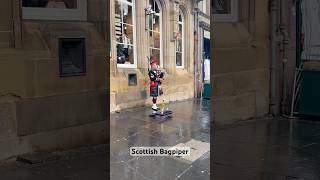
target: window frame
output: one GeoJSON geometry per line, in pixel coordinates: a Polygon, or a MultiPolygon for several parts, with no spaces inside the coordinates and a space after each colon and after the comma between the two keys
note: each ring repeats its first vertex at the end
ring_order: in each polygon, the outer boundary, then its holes
{"type": "MultiPolygon", "coordinates": [[[[163,54],[163,9],[161,4],[159,0],[153,0],[158,6],[160,13],[154,13],[157,14],[159,16],[160,34],[160,48],[151,48],[150,43],[148,46],[149,51],[149,55],[152,55],[151,52],[152,49],[159,49],[160,51],[160,60],[159,58],[160,64],[159,63],[160,68],[163,68],[163,59],[164,61],[163,54]]],[[[150,24],[147,31],[148,35],[148,42],[150,42],[150,24]]]]}
{"type": "MultiPolygon", "coordinates": [[[[134,41],[132,45],[133,47],[133,49],[134,57],[133,55],[134,60],[134,64],[121,64],[115,63],[117,64],[117,68],[128,68],[126,69],[133,68],[137,68],[137,52],[136,41],[137,37],[136,26],[136,0],[132,0],[132,2],[128,2],[127,0],[113,0],[114,4],[116,1],[118,2],[126,4],[131,6],[132,8],[132,15],[133,25],[132,23],[133,31],[133,41],[134,41]]],[[[116,45],[115,50],[117,50],[117,45],[120,44],[124,44],[122,43],[118,43],[116,39],[115,41],[116,42],[115,45],[116,45]]],[[[115,21],[113,24],[113,29],[115,26],[115,21]]],[[[117,58],[117,52],[114,53],[116,53],[115,56],[117,58]]],[[[116,9],[113,9],[113,13],[114,11],[116,9]]],[[[112,16],[115,16],[115,12],[114,15],[112,16]]],[[[131,45],[127,45],[130,46],[132,46],[131,45]]],[[[123,23],[122,21],[121,23],[123,23]]],[[[125,24],[127,24],[126,22],[125,24]]],[[[114,37],[116,37],[115,35],[114,37]]],[[[116,60],[117,63],[117,59],[116,60]]]]}
{"type": "MultiPolygon", "coordinates": [[[[212,9],[213,21],[216,22],[238,22],[239,20],[239,0],[230,0],[231,2],[231,13],[229,14],[215,14],[212,9]]],[[[212,4],[213,2],[213,0],[212,0],[212,4]]]]}
{"type": "MultiPolygon", "coordinates": [[[[178,26],[181,25],[182,25],[182,30],[181,41],[182,45],[181,56],[182,64],[181,66],[177,66],[177,57],[175,58],[176,60],[176,68],[180,69],[184,69],[185,63],[184,59],[185,55],[185,17],[183,12],[180,7],[179,10],[179,15],[181,15],[182,21],[178,21],[178,26]]],[[[175,47],[175,51],[176,55],[178,51],[175,47]]],[[[177,44],[177,39],[176,42],[177,44]]]]}
{"type": "Polygon", "coordinates": [[[22,12],[22,19],[27,20],[55,20],[78,21],[87,21],[87,0],[77,0],[78,9],[69,9],[49,8],[29,7],[23,7],[22,3],[21,2],[22,12]]]}

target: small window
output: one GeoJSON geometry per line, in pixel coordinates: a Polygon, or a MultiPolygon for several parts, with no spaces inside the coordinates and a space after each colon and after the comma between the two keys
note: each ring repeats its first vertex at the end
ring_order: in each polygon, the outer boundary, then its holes
{"type": "Polygon", "coordinates": [[[213,16],[214,21],[219,22],[234,22],[238,21],[238,12],[239,4],[238,0],[212,0],[212,4],[213,16]]]}
{"type": "Polygon", "coordinates": [[[59,54],[60,72],[60,76],[70,76],[81,75],[85,74],[86,68],[86,62],[85,43],[85,39],[83,38],[61,38],[59,41],[59,54]]]}
{"type": "Polygon", "coordinates": [[[87,19],[87,0],[22,0],[22,15],[24,19],[48,20],[73,20],[86,21],[87,19]]]}
{"type": "Polygon", "coordinates": [[[176,67],[179,68],[183,68],[184,66],[184,19],[182,11],[180,9],[178,24],[178,31],[176,41],[176,67]]]}
{"type": "Polygon", "coordinates": [[[43,8],[49,8],[66,9],[77,9],[77,0],[60,0],[62,1],[56,0],[23,0],[23,7],[43,8]]]}
{"type": "Polygon", "coordinates": [[[131,86],[136,86],[137,84],[137,74],[129,74],[128,77],[128,85],[131,86]]]}

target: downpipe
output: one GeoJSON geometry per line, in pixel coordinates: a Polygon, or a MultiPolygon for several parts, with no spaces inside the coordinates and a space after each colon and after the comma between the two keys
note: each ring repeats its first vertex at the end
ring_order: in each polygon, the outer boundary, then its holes
{"type": "Polygon", "coordinates": [[[199,29],[198,18],[198,12],[197,7],[194,12],[194,33],[193,31],[194,37],[194,55],[194,96],[195,98],[199,98],[198,91],[199,82],[198,81],[198,76],[199,72],[198,65],[198,47],[199,40],[198,33],[199,29]]]}
{"type": "Polygon", "coordinates": [[[281,41],[281,49],[282,55],[281,53],[282,61],[282,89],[281,114],[284,115],[286,114],[287,104],[288,104],[287,91],[287,72],[288,66],[287,68],[288,62],[288,49],[289,41],[288,26],[287,21],[288,23],[288,12],[289,4],[288,0],[281,0],[281,21],[280,25],[281,41]]]}
{"type": "Polygon", "coordinates": [[[270,114],[275,117],[280,115],[280,96],[279,85],[280,87],[279,76],[280,64],[278,60],[278,55],[277,57],[279,39],[278,38],[278,21],[279,1],[277,0],[271,0],[269,1],[270,5],[270,14],[271,19],[270,20],[271,31],[270,44],[271,53],[270,66],[270,114]]]}

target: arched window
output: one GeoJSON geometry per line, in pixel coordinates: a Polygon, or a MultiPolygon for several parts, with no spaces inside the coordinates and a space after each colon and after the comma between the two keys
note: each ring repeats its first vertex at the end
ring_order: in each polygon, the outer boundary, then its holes
{"type": "Polygon", "coordinates": [[[151,13],[149,16],[149,26],[147,27],[148,31],[149,41],[149,46],[150,56],[154,56],[157,57],[160,62],[159,61],[159,65],[162,66],[163,62],[162,61],[162,12],[160,2],[157,0],[149,0],[149,8],[150,6],[152,12],[151,13]]]}
{"type": "Polygon", "coordinates": [[[135,29],[135,1],[133,0],[115,0],[115,31],[116,41],[117,59],[117,63],[118,67],[130,67],[128,68],[136,67],[137,62],[136,64],[135,41],[135,34],[136,36],[135,29]]]}
{"type": "Polygon", "coordinates": [[[176,40],[176,67],[179,68],[183,68],[184,66],[184,17],[182,12],[180,8],[179,14],[178,27],[178,32],[176,40]]]}

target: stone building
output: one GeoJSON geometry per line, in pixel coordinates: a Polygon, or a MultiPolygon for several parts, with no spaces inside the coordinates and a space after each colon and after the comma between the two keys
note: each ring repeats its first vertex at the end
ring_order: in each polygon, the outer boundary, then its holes
{"type": "Polygon", "coordinates": [[[212,14],[214,36],[212,48],[213,60],[213,115],[215,122],[223,124],[243,119],[258,117],[268,114],[275,115],[293,116],[296,114],[319,115],[318,97],[319,86],[315,86],[320,76],[319,67],[318,29],[319,25],[319,3],[315,1],[303,0],[269,0],[215,0],[211,5],[213,9],[212,14]]]}
{"type": "Polygon", "coordinates": [[[206,36],[209,40],[210,8],[210,1],[168,0],[111,0],[111,37],[110,84],[111,111],[121,110],[125,108],[145,105],[151,102],[149,98],[147,82],[148,82],[148,64],[147,57],[154,55],[159,59],[161,68],[166,72],[165,79],[163,84],[164,94],[162,97],[165,101],[173,101],[194,98],[197,94],[201,94],[202,78],[202,66],[204,50],[203,43],[203,37],[206,36]]]}
{"type": "Polygon", "coordinates": [[[20,154],[42,151],[63,149],[83,145],[107,143],[107,118],[108,106],[107,99],[109,90],[107,86],[108,78],[108,64],[106,60],[108,47],[109,11],[109,2],[102,0],[82,0],[50,1],[24,0],[20,1],[2,0],[0,4],[0,160],[20,154]]]}
{"type": "Polygon", "coordinates": [[[202,36],[208,38],[210,1],[179,1],[159,0],[151,1],[115,0],[111,1],[101,0],[65,0],[61,1],[47,0],[25,0],[19,1],[3,0],[0,4],[0,160],[18,155],[40,151],[46,151],[59,150],[84,145],[106,143],[108,139],[107,133],[108,113],[115,110],[144,104],[148,102],[145,85],[147,66],[146,58],[152,52],[159,57],[162,67],[166,72],[166,79],[163,87],[166,94],[165,99],[171,101],[192,98],[202,89],[194,85],[198,80],[202,80],[203,41],[202,36]],[[119,40],[124,34],[118,33],[126,33],[126,38],[119,40]],[[127,52],[122,63],[123,52],[127,52]],[[111,93],[109,105],[109,93],[111,93]],[[149,11],[144,10],[149,7],[149,11]],[[151,13],[146,16],[146,12],[151,13]]]}
{"type": "Polygon", "coordinates": [[[262,116],[269,113],[269,98],[270,86],[269,77],[270,73],[269,68],[270,53],[269,30],[269,21],[268,0],[217,0],[212,2],[212,21],[213,37],[211,49],[213,55],[212,72],[213,86],[212,90],[213,96],[213,117],[216,123],[228,123],[243,119],[262,116]]]}

